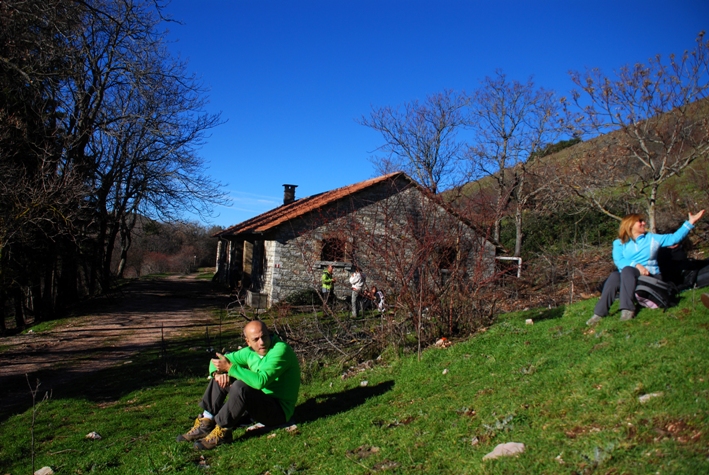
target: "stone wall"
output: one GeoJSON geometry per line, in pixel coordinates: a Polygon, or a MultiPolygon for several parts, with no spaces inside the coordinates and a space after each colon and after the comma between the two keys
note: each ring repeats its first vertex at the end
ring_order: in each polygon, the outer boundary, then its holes
{"type": "Polygon", "coordinates": [[[322,271],[329,264],[334,264],[335,292],[339,298],[348,298],[350,291],[348,279],[352,264],[360,266],[368,278],[368,283],[389,290],[396,282],[391,273],[407,273],[406,266],[437,265],[433,262],[421,262],[422,253],[430,261],[436,252],[425,253],[428,246],[452,247],[463,256],[465,273],[457,278],[468,278],[475,270],[490,274],[494,265],[494,248],[489,242],[481,240],[471,228],[430,199],[417,186],[400,187],[395,183],[382,183],[282,226],[265,240],[265,265],[262,291],[268,295],[269,304],[276,303],[291,294],[307,288],[319,290],[322,271]],[[346,256],[341,262],[321,261],[322,241],[326,238],[341,239],[346,247],[346,256]],[[396,260],[398,268],[385,261],[396,260]]]}

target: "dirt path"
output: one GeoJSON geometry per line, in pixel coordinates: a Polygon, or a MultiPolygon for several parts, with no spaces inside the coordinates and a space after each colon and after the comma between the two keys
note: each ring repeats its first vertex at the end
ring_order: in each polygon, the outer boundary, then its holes
{"type": "Polygon", "coordinates": [[[211,282],[197,279],[193,276],[173,276],[157,280],[133,282],[113,297],[90,302],[80,317],[73,318],[69,323],[45,332],[23,334],[0,339],[0,413],[6,414],[22,400],[27,400],[29,388],[25,374],[33,384],[37,376],[41,374],[41,392],[51,391],[85,374],[127,361],[140,350],[160,344],[162,338],[171,339],[190,333],[204,332],[204,326],[215,321],[214,309],[224,309],[229,302],[228,294],[217,292],[211,282]]]}

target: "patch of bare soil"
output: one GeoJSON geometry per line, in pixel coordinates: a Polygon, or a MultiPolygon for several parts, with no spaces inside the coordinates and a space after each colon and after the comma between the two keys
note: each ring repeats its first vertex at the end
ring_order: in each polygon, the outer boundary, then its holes
{"type": "Polygon", "coordinates": [[[8,415],[30,398],[28,380],[34,386],[39,376],[41,384],[39,393],[52,392],[87,374],[129,361],[132,356],[142,350],[160,345],[162,341],[202,332],[207,325],[216,321],[214,309],[225,309],[230,300],[228,293],[220,290],[210,282],[196,279],[196,274],[189,276],[171,276],[161,279],[132,282],[112,297],[90,302],[80,316],[47,332],[35,332],[0,338],[0,414],[8,415]]]}

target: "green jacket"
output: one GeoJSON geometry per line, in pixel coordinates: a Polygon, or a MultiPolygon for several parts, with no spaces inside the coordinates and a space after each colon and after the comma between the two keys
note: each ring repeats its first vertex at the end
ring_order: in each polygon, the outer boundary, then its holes
{"type": "Polygon", "coordinates": [[[333,285],[333,277],[331,273],[326,269],[323,273],[321,277],[322,287],[323,289],[327,289],[328,291],[332,291],[333,285]]]}
{"type": "MultiPolygon", "coordinates": [[[[266,355],[262,358],[248,346],[237,351],[224,355],[232,364],[228,375],[242,381],[252,388],[259,390],[278,399],[288,421],[294,412],[300,385],[300,369],[298,359],[291,347],[276,336],[271,334],[271,347],[266,355]]],[[[216,371],[216,367],[210,361],[209,373],[212,374],[216,371]]]]}

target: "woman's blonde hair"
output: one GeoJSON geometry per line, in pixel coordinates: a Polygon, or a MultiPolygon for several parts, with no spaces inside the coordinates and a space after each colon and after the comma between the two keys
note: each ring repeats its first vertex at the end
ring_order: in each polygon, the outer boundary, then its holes
{"type": "Polygon", "coordinates": [[[619,234],[618,236],[622,243],[624,244],[630,240],[633,239],[632,234],[632,229],[635,224],[640,221],[644,221],[643,215],[638,214],[631,214],[624,217],[621,221],[619,228],[619,234]]]}

